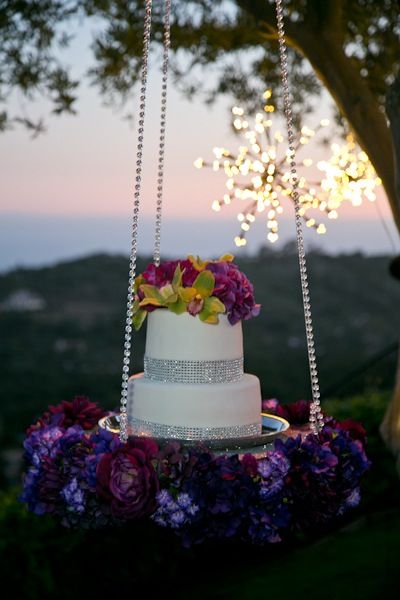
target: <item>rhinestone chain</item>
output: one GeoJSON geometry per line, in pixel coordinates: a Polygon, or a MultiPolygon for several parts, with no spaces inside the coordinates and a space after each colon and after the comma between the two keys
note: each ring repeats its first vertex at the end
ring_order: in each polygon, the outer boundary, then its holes
{"type": "Polygon", "coordinates": [[[131,352],[132,316],[133,302],[134,300],[132,291],[136,274],[137,244],[138,221],[141,195],[142,170],[143,154],[144,126],[148,69],[149,46],[150,42],[152,7],[152,0],[146,0],[145,5],[145,10],[141,78],[137,148],[134,202],[131,236],[131,246],[129,270],[129,281],[128,286],[123,363],[120,408],[120,438],[124,443],[127,439],[127,401],[129,372],[131,352]]]}
{"type": "Polygon", "coordinates": [[[167,86],[168,76],[170,37],[170,18],[171,0],[165,0],[164,19],[164,38],[163,53],[162,76],[161,99],[161,112],[160,125],[159,148],[158,167],[157,190],[156,215],[155,230],[155,240],[153,258],[153,262],[157,267],[160,263],[161,224],[162,214],[163,186],[164,176],[165,133],[166,129],[167,86]]]}
{"type": "Polygon", "coordinates": [[[312,401],[310,407],[310,425],[313,432],[318,433],[323,427],[323,416],[320,405],[320,392],[314,340],[310,298],[308,282],[305,249],[302,228],[302,219],[300,213],[300,204],[298,190],[299,180],[296,167],[294,142],[293,123],[288,76],[287,52],[285,38],[283,10],[283,0],[275,0],[282,79],[284,104],[284,110],[286,118],[289,152],[292,190],[291,195],[294,203],[295,213],[296,235],[299,260],[300,274],[306,332],[308,356],[312,394],[312,401]]]}

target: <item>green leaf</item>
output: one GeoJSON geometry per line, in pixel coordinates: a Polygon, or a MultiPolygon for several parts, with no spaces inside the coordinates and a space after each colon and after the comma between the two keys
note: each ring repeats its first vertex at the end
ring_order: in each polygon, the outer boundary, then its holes
{"type": "Polygon", "coordinates": [[[137,331],[140,329],[147,316],[147,311],[143,310],[137,310],[137,312],[133,315],[132,322],[135,329],[137,331]]]}
{"type": "Polygon", "coordinates": [[[212,296],[210,297],[205,299],[205,301],[204,308],[207,310],[211,313],[223,313],[227,310],[226,309],[225,305],[216,297],[212,296]]]}
{"type": "Polygon", "coordinates": [[[171,297],[175,296],[175,301],[177,296],[177,292],[176,291],[171,284],[167,284],[160,289],[160,294],[165,301],[168,302],[171,297]]]}
{"type": "Polygon", "coordinates": [[[158,300],[161,306],[163,304],[164,300],[157,287],[153,285],[148,284],[144,284],[142,285],[141,286],[141,290],[144,294],[146,298],[150,298],[158,300]]]}
{"type": "Polygon", "coordinates": [[[145,280],[142,274],[141,274],[136,277],[134,285],[134,291],[137,292],[139,288],[143,283],[145,280]]]}
{"type": "Polygon", "coordinates": [[[179,262],[175,270],[172,282],[172,286],[176,289],[178,287],[182,285],[182,279],[184,270],[182,271],[179,262]]]}
{"type": "Polygon", "coordinates": [[[140,301],[136,299],[133,304],[132,307],[132,314],[134,314],[139,310],[140,310],[139,302],[140,301]]]}
{"type": "Polygon", "coordinates": [[[178,296],[176,303],[168,304],[168,309],[172,312],[178,315],[183,313],[187,311],[187,304],[178,296]]]}
{"type": "Polygon", "coordinates": [[[160,300],[155,298],[145,298],[139,302],[139,306],[142,307],[150,305],[153,306],[160,307],[165,305],[165,301],[162,299],[161,303],[160,300]]]}
{"type": "Polygon", "coordinates": [[[208,270],[203,270],[197,277],[193,285],[193,286],[197,291],[204,298],[211,296],[215,284],[215,280],[214,276],[212,272],[208,270]]]}
{"type": "Polygon", "coordinates": [[[177,293],[173,293],[175,294],[172,294],[165,299],[165,305],[168,306],[171,304],[173,304],[177,301],[179,297],[177,293]]]}

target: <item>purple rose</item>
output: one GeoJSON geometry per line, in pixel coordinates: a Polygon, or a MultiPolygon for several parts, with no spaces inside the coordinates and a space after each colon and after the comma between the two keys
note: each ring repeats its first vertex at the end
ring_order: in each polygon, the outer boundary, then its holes
{"type": "Polygon", "coordinates": [[[139,518],[151,514],[156,509],[156,494],[159,488],[159,483],[152,462],[158,451],[158,447],[153,440],[147,438],[130,441],[125,445],[118,448],[111,453],[105,454],[100,460],[97,467],[97,494],[110,505],[111,512],[114,516],[129,519],[139,518]]]}

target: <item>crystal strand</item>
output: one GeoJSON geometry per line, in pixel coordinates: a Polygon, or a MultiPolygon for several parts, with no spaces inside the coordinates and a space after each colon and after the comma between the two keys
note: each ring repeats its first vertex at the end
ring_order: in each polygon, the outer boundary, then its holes
{"type": "Polygon", "coordinates": [[[160,124],[159,147],[157,189],[156,211],[155,234],[155,241],[154,245],[153,262],[157,267],[160,263],[161,226],[162,212],[164,169],[165,141],[166,121],[167,93],[168,72],[169,60],[170,36],[170,18],[171,0],[165,0],[164,19],[164,40],[163,53],[162,76],[161,99],[161,111],[160,124]]]}
{"type": "Polygon", "coordinates": [[[133,289],[136,273],[138,219],[139,215],[141,192],[143,152],[144,125],[148,71],[148,63],[151,26],[152,0],[146,0],[145,9],[142,61],[138,129],[135,182],[134,205],[131,234],[131,247],[129,269],[129,278],[127,298],[127,303],[123,360],[121,393],[120,406],[120,437],[121,441],[125,442],[128,436],[127,425],[127,400],[128,390],[129,368],[131,356],[131,350],[133,298],[133,289]]]}
{"type": "Polygon", "coordinates": [[[292,188],[291,195],[294,203],[297,246],[298,251],[302,294],[310,375],[312,396],[312,401],[310,407],[310,425],[313,433],[318,433],[323,427],[323,416],[320,405],[320,391],[315,348],[310,296],[308,282],[306,259],[302,225],[302,218],[300,212],[300,205],[298,189],[299,181],[295,160],[295,154],[292,111],[289,88],[287,54],[285,38],[283,10],[283,0],[275,0],[282,79],[283,88],[284,110],[286,118],[289,152],[291,179],[292,188]]]}

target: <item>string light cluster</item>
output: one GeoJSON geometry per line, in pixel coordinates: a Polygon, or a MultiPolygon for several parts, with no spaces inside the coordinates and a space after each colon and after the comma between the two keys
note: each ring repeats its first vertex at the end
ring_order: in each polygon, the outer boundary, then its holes
{"type": "MultiPolygon", "coordinates": [[[[281,145],[284,141],[283,135],[277,130],[273,131],[271,115],[276,109],[271,101],[272,91],[267,89],[262,96],[265,102],[263,113],[256,113],[251,127],[243,108],[236,106],[232,109],[233,126],[236,133],[244,137],[244,145],[239,146],[236,156],[223,146],[213,148],[214,158],[210,163],[200,158],[194,161],[194,166],[199,169],[209,167],[215,172],[222,171],[226,174],[226,191],[220,199],[212,201],[212,209],[217,212],[235,200],[245,203],[244,209],[238,213],[237,218],[240,223],[240,233],[235,238],[235,244],[240,247],[247,244],[246,235],[260,213],[266,213],[267,231],[267,239],[272,243],[277,242],[279,235],[279,218],[284,211],[285,198],[291,201],[291,176],[289,168],[290,158],[287,151],[281,151],[281,145]]],[[[300,175],[299,186],[300,213],[308,227],[314,228],[318,234],[326,234],[326,225],[314,213],[314,209],[331,219],[338,218],[338,211],[344,202],[349,201],[355,206],[360,205],[365,197],[372,202],[375,198],[374,189],[381,184],[367,155],[358,149],[352,136],[348,135],[343,145],[331,144],[332,155],[328,160],[318,162],[316,166],[324,174],[322,179],[317,182],[310,181],[302,174],[314,164],[311,158],[298,159],[296,166],[300,175]]],[[[301,151],[321,130],[329,125],[329,120],[323,119],[313,130],[306,126],[302,127],[295,149],[297,157],[301,151]]]]}

